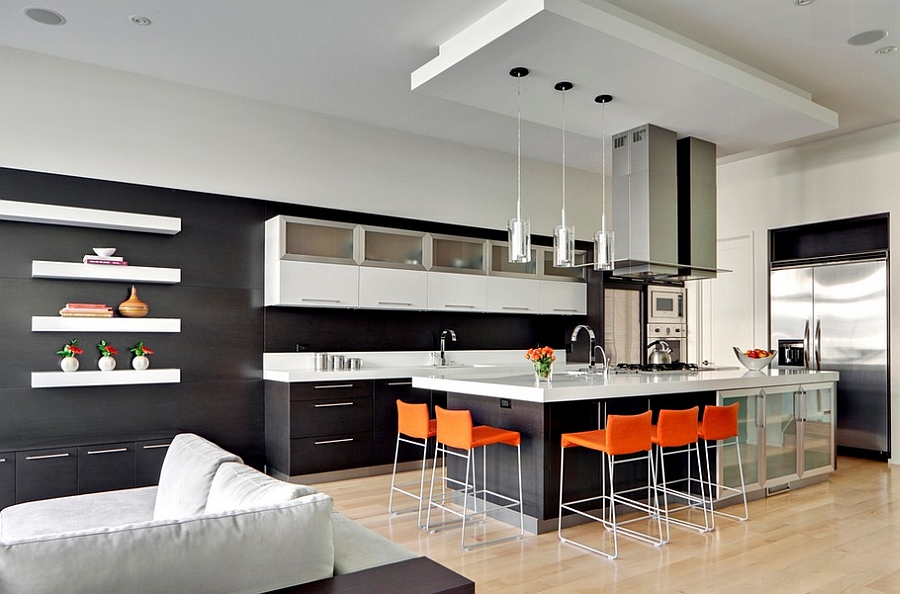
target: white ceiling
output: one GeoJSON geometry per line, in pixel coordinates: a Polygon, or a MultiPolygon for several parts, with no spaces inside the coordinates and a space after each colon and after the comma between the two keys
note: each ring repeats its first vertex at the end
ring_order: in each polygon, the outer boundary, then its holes
{"type": "MultiPolygon", "coordinates": [[[[665,55],[642,55],[638,60],[618,46],[599,57],[579,49],[593,42],[532,21],[476,56],[483,68],[497,62],[497,89],[479,93],[485,70],[472,77],[454,75],[440,92],[423,87],[412,91],[410,75],[440,55],[438,48],[503,4],[505,0],[190,0],[34,0],[33,5],[11,0],[0,3],[0,45],[46,54],[495,150],[515,152],[515,82],[506,74],[511,66],[531,67],[534,75],[522,80],[523,154],[550,162],[560,160],[558,122],[553,122],[554,92],[544,82],[571,77],[577,88],[567,96],[568,164],[596,171],[600,146],[595,122],[587,111],[580,115],[575,105],[603,91],[618,98],[605,109],[608,134],[645,122],[663,125],[683,134],[696,134],[718,143],[720,157],[769,150],[780,143],[796,143],[900,121],[900,52],[876,56],[875,48],[900,43],[900,0],[816,0],[801,8],[791,0],[728,2],[705,0],[609,0],[664,37],[685,39],[681,45],[720,57],[731,68],[735,60],[779,80],[773,86],[807,93],[812,102],[837,113],[840,127],[798,124],[793,132],[778,124],[785,137],[760,132],[771,121],[772,100],[738,109],[740,98],[711,92],[709,83],[673,70],[665,55]],[[60,12],[68,21],[62,26],[41,25],[27,18],[21,9],[36,5],[60,12]],[[871,29],[886,29],[892,34],[874,45],[855,47],[845,43],[851,35],[871,29]],[[575,80],[599,64],[608,70],[603,83],[575,80]],[[734,131],[725,128],[736,113],[754,115],[734,131]],[[128,21],[131,14],[149,17],[153,25],[142,27],[128,21]],[[555,53],[557,62],[540,62],[549,53],[555,53]],[[545,112],[528,111],[542,102],[545,112]]],[[[547,4],[582,2],[590,10],[611,8],[600,0],[546,0],[547,4]]],[[[542,0],[514,0],[537,6],[542,0]]]]}

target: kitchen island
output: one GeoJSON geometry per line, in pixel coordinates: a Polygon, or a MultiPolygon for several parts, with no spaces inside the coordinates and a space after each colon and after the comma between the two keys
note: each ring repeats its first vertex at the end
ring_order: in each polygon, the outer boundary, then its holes
{"type": "MultiPolygon", "coordinates": [[[[618,373],[592,375],[580,374],[574,368],[556,370],[550,386],[536,386],[533,375],[519,366],[498,368],[432,369],[413,375],[413,387],[446,392],[448,408],[472,410],[474,422],[515,430],[521,432],[526,526],[532,533],[554,530],[558,513],[560,434],[601,428],[607,414],[635,414],[667,408],[679,409],[740,402],[739,434],[745,480],[751,497],[825,480],[834,467],[834,398],[838,373],[767,369],[754,373],[743,369],[707,370],[682,373],[618,373]]],[[[599,490],[599,457],[593,452],[576,452],[567,459],[565,482],[567,497],[590,496],[599,490]]],[[[489,474],[498,479],[488,487],[504,492],[510,490],[516,481],[513,454],[499,449],[488,454],[489,474]]],[[[718,476],[727,484],[737,484],[736,458],[723,455],[721,460],[711,461],[718,476]]],[[[645,481],[638,468],[635,475],[622,477],[625,483],[645,481]]]]}

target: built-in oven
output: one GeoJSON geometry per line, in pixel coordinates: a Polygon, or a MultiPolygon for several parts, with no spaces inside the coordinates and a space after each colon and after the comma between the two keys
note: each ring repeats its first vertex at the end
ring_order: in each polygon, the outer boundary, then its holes
{"type": "Polygon", "coordinates": [[[647,325],[647,337],[648,345],[647,347],[648,355],[652,348],[661,349],[661,345],[654,344],[661,340],[671,351],[671,361],[674,363],[685,362],[686,350],[686,338],[685,334],[686,330],[684,324],[670,323],[652,323],[647,325]]]}
{"type": "Polygon", "coordinates": [[[648,324],[664,324],[668,323],[685,324],[685,292],[683,287],[660,286],[650,285],[647,290],[648,324]]]}

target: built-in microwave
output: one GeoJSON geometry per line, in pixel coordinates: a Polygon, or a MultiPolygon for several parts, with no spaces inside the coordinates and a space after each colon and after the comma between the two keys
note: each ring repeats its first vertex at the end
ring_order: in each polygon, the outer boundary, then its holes
{"type": "Polygon", "coordinates": [[[648,323],[685,323],[685,292],[683,287],[658,286],[650,285],[648,289],[648,323]]]}

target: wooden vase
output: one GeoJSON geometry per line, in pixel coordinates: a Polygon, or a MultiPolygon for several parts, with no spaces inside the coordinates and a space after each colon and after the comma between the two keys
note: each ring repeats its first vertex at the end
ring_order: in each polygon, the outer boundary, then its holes
{"type": "Polygon", "coordinates": [[[122,316],[134,318],[145,317],[149,312],[149,306],[138,298],[136,287],[132,286],[129,299],[119,304],[118,309],[119,312],[122,316]]]}

